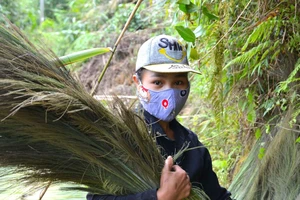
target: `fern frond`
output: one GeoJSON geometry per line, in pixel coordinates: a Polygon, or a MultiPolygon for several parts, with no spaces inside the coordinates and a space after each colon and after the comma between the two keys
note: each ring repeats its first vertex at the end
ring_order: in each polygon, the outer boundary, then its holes
{"type": "Polygon", "coordinates": [[[299,79],[300,78],[296,77],[296,75],[300,70],[300,58],[299,58],[294,69],[290,74],[288,78],[284,81],[280,82],[279,85],[277,92],[280,93],[282,91],[286,92],[287,91],[289,87],[287,86],[293,82],[299,81],[299,79]]]}
{"type": "Polygon", "coordinates": [[[274,31],[274,28],[277,22],[276,18],[271,20],[269,20],[265,21],[256,27],[247,39],[246,43],[244,45],[241,50],[242,52],[245,51],[250,44],[254,44],[255,43],[264,41],[269,40],[270,36],[274,31]]]}
{"type": "MultiPolygon", "coordinates": [[[[253,75],[257,72],[260,76],[261,74],[261,70],[260,70],[263,65],[263,63],[267,62],[264,66],[268,66],[268,62],[270,62],[267,60],[267,56],[273,52],[277,47],[278,49],[279,44],[279,40],[278,40],[269,48],[265,49],[264,53],[262,55],[259,59],[260,60],[255,60],[257,61],[253,63],[255,63],[253,67],[250,67],[248,68],[252,70],[251,75],[253,75]]],[[[271,57],[273,57],[272,55],[271,57]]]]}
{"type": "Polygon", "coordinates": [[[271,43],[270,41],[266,41],[262,43],[246,52],[243,52],[238,56],[225,65],[226,66],[222,69],[225,69],[232,65],[237,64],[242,65],[246,65],[250,63],[254,57],[255,56],[259,53],[265,50],[265,49],[270,47],[271,43]]]}

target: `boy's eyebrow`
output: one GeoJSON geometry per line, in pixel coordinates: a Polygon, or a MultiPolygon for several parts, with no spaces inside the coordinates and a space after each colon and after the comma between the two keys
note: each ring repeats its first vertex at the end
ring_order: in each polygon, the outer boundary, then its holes
{"type": "Polygon", "coordinates": [[[155,72],[150,76],[153,77],[166,77],[166,75],[162,73],[159,73],[155,72]]]}
{"type": "MultiPolygon", "coordinates": [[[[151,76],[152,77],[162,77],[163,78],[167,77],[167,75],[163,73],[154,72],[151,76]]],[[[186,77],[187,75],[187,73],[178,73],[174,76],[177,77],[186,77]]]]}
{"type": "Polygon", "coordinates": [[[187,73],[179,73],[174,76],[176,77],[186,77],[187,75],[187,73]]]}

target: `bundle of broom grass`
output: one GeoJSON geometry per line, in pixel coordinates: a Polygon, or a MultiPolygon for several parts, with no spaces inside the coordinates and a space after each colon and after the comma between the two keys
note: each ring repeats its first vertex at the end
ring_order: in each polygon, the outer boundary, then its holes
{"type": "MultiPolygon", "coordinates": [[[[142,118],[127,108],[118,98],[108,107],[103,105],[86,92],[80,83],[74,79],[58,58],[48,49],[36,47],[24,36],[18,28],[10,24],[0,26],[0,149],[0,167],[6,169],[4,173],[0,173],[0,182],[7,180],[14,180],[32,187],[32,192],[50,183],[73,183],[78,185],[68,189],[80,190],[101,194],[123,195],[141,192],[159,187],[160,174],[164,163],[164,159],[155,143],[155,138],[149,134],[142,118]],[[20,174],[17,176],[10,176],[16,173],[20,174]]],[[[193,189],[189,199],[206,199],[205,194],[200,189],[193,189]]]]}
{"type": "Polygon", "coordinates": [[[292,119],[293,119],[292,114],[295,110],[295,106],[291,105],[287,112],[283,114],[281,119],[276,127],[275,126],[269,134],[265,133],[256,143],[253,147],[247,159],[231,184],[229,189],[233,194],[234,198],[238,200],[284,200],[282,199],[291,200],[296,200],[300,199],[300,144],[295,141],[300,137],[299,124],[295,123],[296,122],[291,123],[292,119]],[[265,150],[264,157],[260,158],[258,156],[263,146],[265,150]]]}

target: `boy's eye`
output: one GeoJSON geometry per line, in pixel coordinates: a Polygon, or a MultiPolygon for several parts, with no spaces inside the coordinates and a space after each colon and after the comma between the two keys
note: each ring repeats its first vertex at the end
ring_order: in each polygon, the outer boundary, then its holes
{"type": "Polygon", "coordinates": [[[154,81],[153,83],[156,85],[160,85],[162,83],[159,81],[154,81]]]}
{"type": "Polygon", "coordinates": [[[175,84],[178,85],[182,85],[183,83],[183,81],[176,81],[175,84]]]}

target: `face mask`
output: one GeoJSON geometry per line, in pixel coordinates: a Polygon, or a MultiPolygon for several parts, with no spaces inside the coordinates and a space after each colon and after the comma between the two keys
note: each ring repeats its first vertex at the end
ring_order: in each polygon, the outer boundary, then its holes
{"type": "Polygon", "coordinates": [[[188,97],[189,93],[189,86],[188,88],[184,90],[171,88],[166,90],[160,91],[159,92],[151,90],[145,88],[141,85],[139,85],[138,91],[138,95],[143,108],[153,116],[163,121],[171,122],[175,117],[176,117],[183,107],[188,97]]]}

